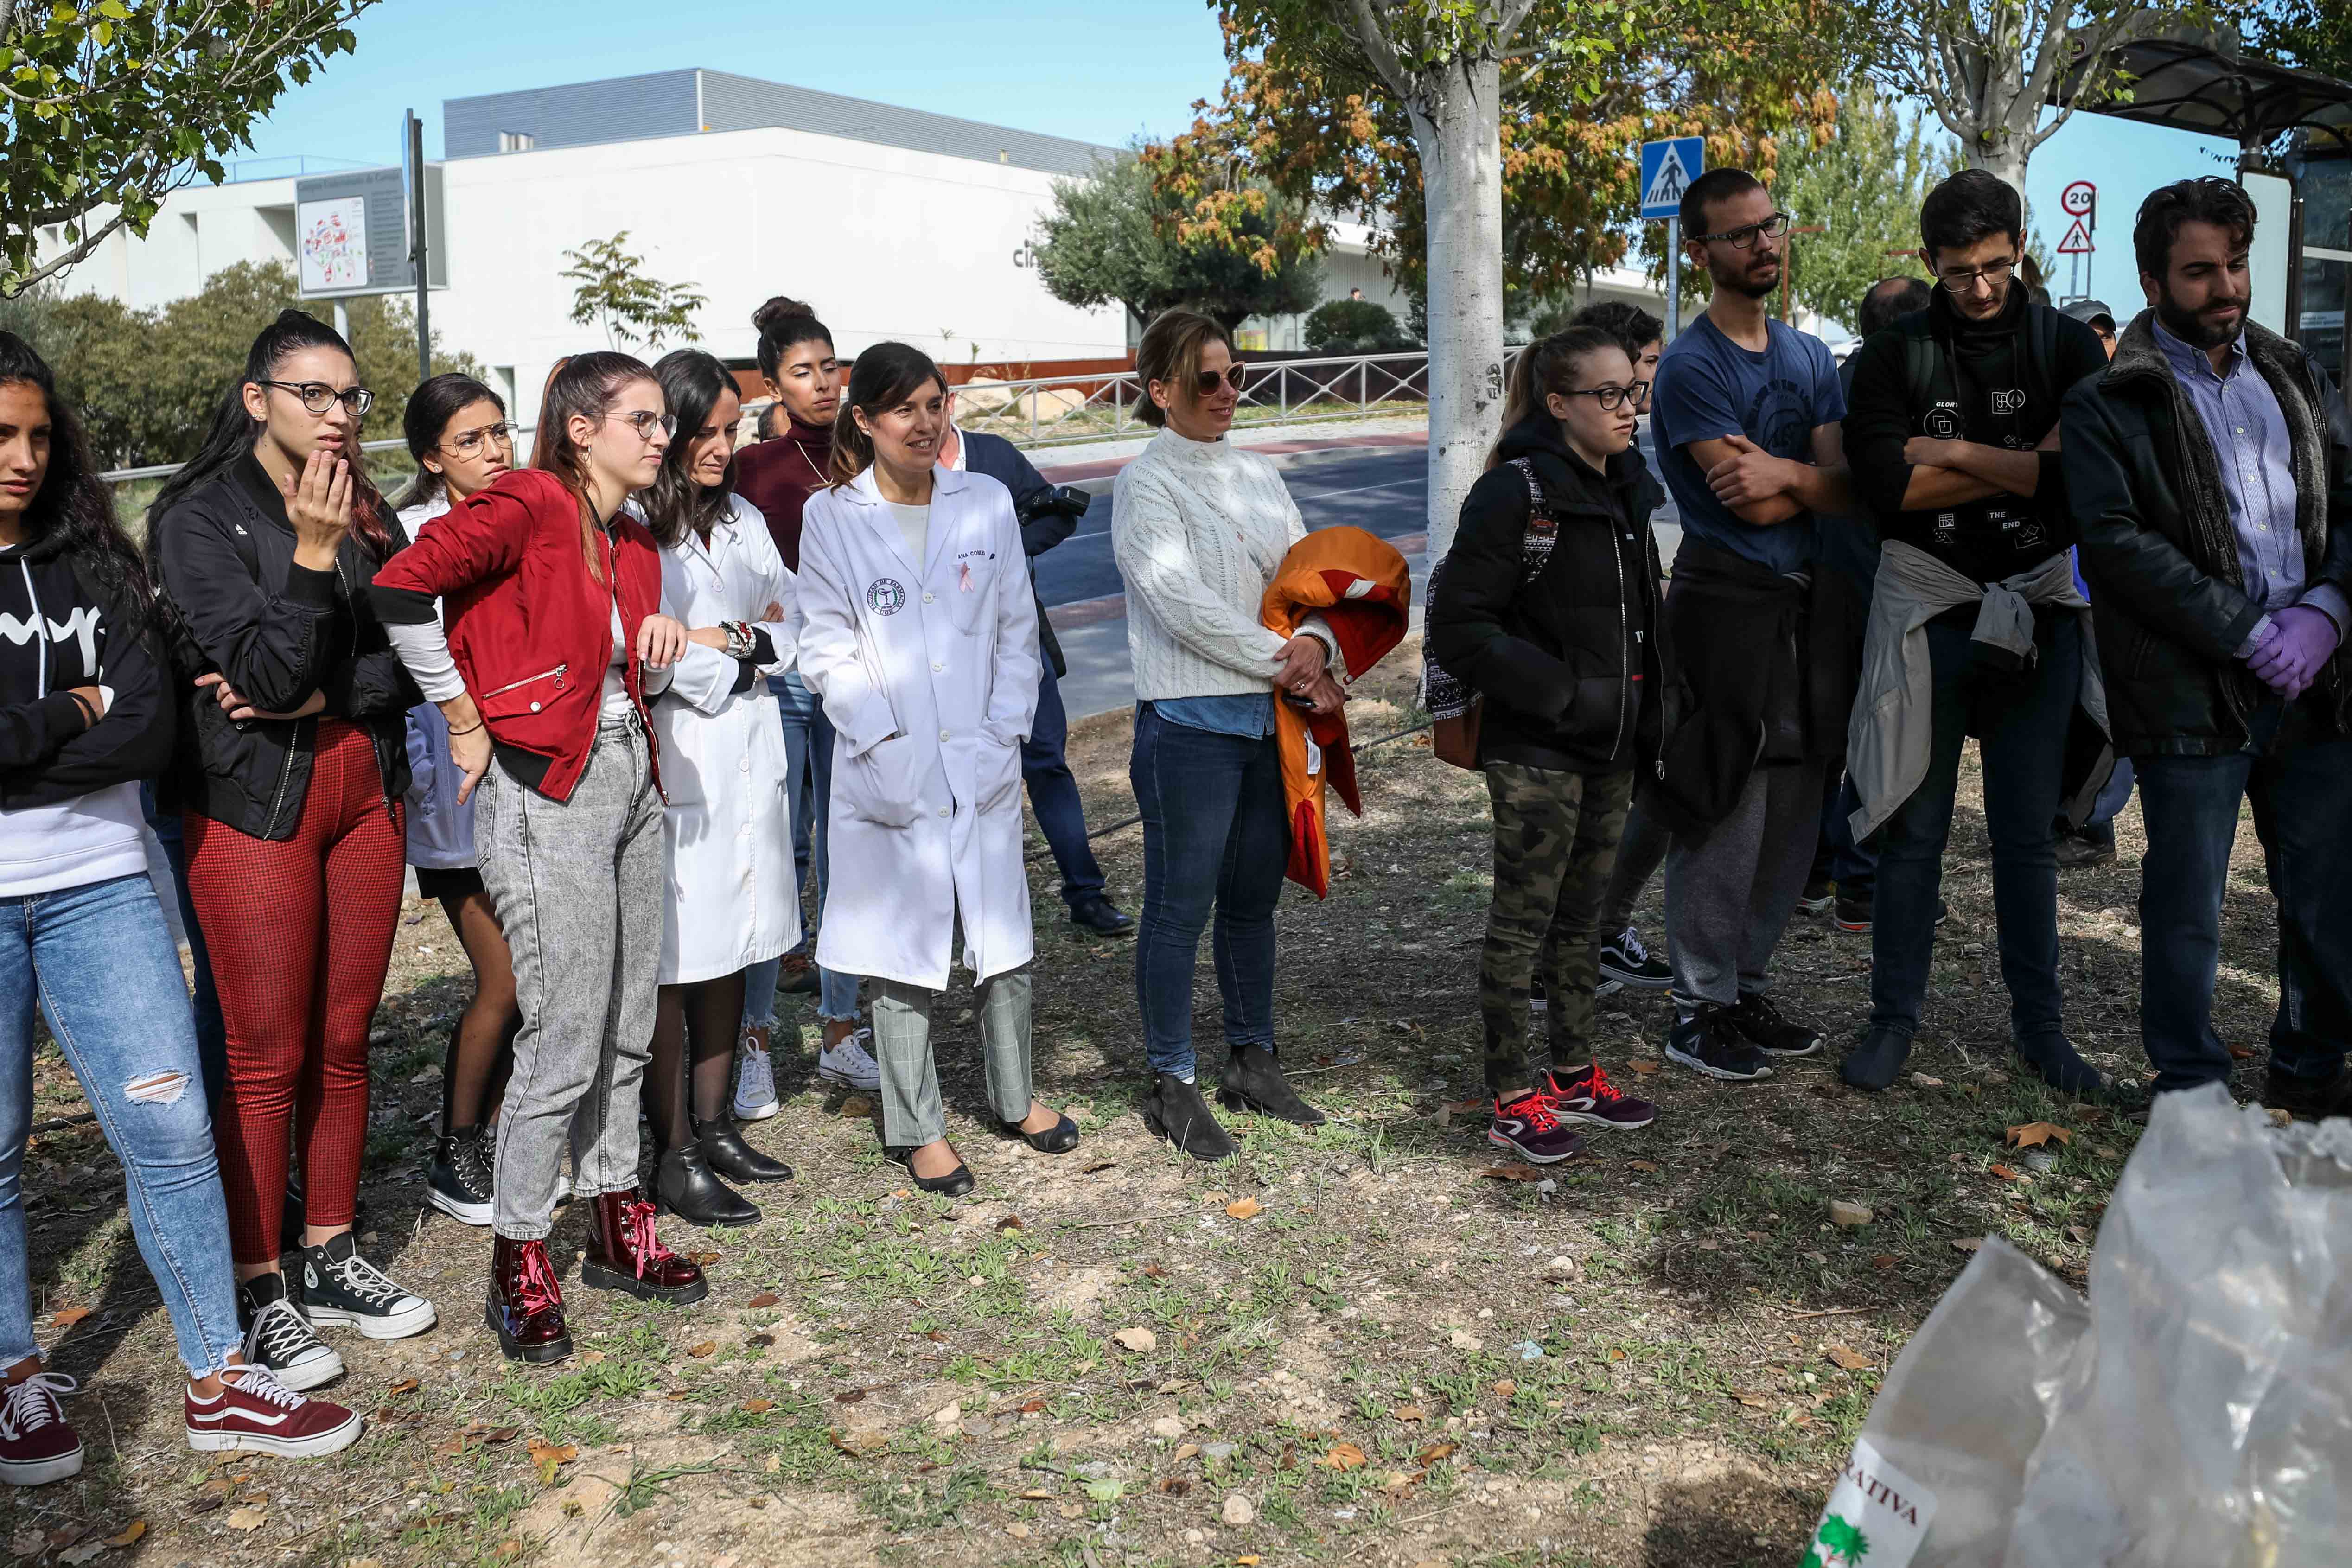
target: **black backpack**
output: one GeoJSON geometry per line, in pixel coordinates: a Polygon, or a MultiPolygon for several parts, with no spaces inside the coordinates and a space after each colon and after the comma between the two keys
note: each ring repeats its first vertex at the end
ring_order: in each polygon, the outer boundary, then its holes
{"type": "MultiPolygon", "coordinates": [[[[1957,373],[1935,334],[1930,311],[1921,310],[1900,318],[1893,329],[1903,335],[1907,401],[1912,409],[1927,408],[1944,401],[1958,401],[1960,395],[1957,373]]],[[[2028,304],[2029,329],[2023,335],[2022,372],[2036,400],[2047,395],[2052,402],[2066,389],[2054,383],[2061,315],[2054,308],[2028,304]]],[[[1966,425],[1948,438],[1965,438],[1966,425]]]]}

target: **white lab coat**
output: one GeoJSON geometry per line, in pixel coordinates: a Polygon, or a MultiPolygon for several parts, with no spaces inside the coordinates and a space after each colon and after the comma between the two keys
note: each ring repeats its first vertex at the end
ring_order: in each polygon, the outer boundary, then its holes
{"type": "MultiPolygon", "coordinates": [[[[679,984],[724,976],[788,951],[801,937],[783,731],[776,702],[761,677],[739,692],[740,661],[701,644],[689,644],[652,712],[667,801],[664,817],[667,887],[659,983],[679,984]]],[[[796,579],[783,564],[758,508],[736,496],[730,515],[713,527],[707,548],[692,536],[661,552],[663,612],[692,629],[743,619],[767,634],[774,657],[761,676],[792,667],[800,621],[796,579]],[[782,619],[765,618],[772,602],[783,607],[782,619]]]]}
{"type": "Polygon", "coordinates": [[[829,880],[816,956],[823,968],[945,989],[959,912],[964,934],[963,963],[979,980],[1020,967],[1034,952],[1023,832],[1021,748],[1034,720],[1040,685],[1039,636],[1025,557],[1009,490],[989,476],[936,468],[925,562],[916,563],[869,470],[851,485],[815,493],[803,509],[800,672],[837,732],[829,816],[829,880]]]}

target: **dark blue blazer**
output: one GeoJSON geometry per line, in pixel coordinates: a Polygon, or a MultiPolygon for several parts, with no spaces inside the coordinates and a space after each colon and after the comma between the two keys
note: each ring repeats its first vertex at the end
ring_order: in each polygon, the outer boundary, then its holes
{"type": "MultiPolygon", "coordinates": [[[[1011,441],[992,434],[959,430],[965,468],[997,479],[1010,490],[1017,511],[1029,499],[1052,487],[1011,441]]],[[[1025,555],[1033,559],[1063,542],[1076,530],[1076,520],[1056,514],[1049,514],[1021,523],[1025,555]]],[[[1066,662],[1039,595],[1037,598],[1041,653],[1060,678],[1067,674],[1066,662]]],[[[1036,590],[1032,569],[1033,595],[1036,590]]]]}

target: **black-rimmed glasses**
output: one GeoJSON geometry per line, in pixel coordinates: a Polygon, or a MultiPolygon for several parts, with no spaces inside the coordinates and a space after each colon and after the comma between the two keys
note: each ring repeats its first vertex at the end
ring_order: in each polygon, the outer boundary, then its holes
{"type": "Polygon", "coordinates": [[[654,429],[658,427],[665,437],[675,437],[677,422],[675,415],[646,410],[637,411],[608,413],[607,418],[618,420],[632,426],[641,439],[649,441],[654,429]]]}
{"type": "Polygon", "coordinates": [[[1594,398],[1602,411],[1613,412],[1630,401],[1637,403],[1647,394],[1653,383],[1638,380],[1628,384],[1585,389],[1575,389],[1560,395],[1566,396],[1589,396],[1594,398]]]}
{"type": "Polygon", "coordinates": [[[501,422],[461,432],[454,441],[439,444],[438,450],[464,459],[471,459],[479,454],[487,442],[495,442],[502,447],[510,448],[516,427],[511,422],[501,422]]]}
{"type": "Polygon", "coordinates": [[[1980,268],[1957,269],[1938,274],[1937,280],[1942,287],[1955,294],[1972,293],[1980,279],[1997,289],[2007,282],[2021,264],[2017,258],[1993,262],[1980,268]]]}
{"type": "Polygon", "coordinates": [[[338,390],[322,383],[310,382],[298,384],[265,379],[257,384],[287,391],[296,395],[307,411],[315,416],[324,416],[339,401],[354,418],[364,416],[373,404],[373,391],[358,387],[338,390]]]}
{"type": "Polygon", "coordinates": [[[1784,212],[1775,212],[1771,216],[1759,223],[1743,226],[1717,234],[1692,237],[1701,243],[1724,242],[1738,249],[1752,248],[1759,236],[1778,239],[1788,234],[1793,221],[1791,216],[1784,212]]]}

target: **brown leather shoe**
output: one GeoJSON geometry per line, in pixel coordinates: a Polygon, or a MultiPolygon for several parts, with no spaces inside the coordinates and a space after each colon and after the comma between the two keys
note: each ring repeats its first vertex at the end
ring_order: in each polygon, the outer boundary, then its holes
{"type": "Polygon", "coordinates": [[[518,1241],[500,1236],[494,1237],[493,1264],[485,1316],[508,1358],[544,1363],[566,1358],[572,1352],[558,1279],[542,1240],[518,1241]]]}
{"type": "Polygon", "coordinates": [[[591,1240],[581,1275],[583,1284],[624,1291],[639,1299],[685,1304],[703,1300],[709,1289],[699,1266],[667,1248],[656,1233],[655,1205],[635,1190],[600,1194],[591,1201],[591,1240]]]}

